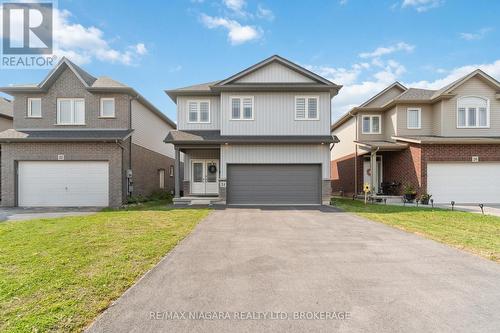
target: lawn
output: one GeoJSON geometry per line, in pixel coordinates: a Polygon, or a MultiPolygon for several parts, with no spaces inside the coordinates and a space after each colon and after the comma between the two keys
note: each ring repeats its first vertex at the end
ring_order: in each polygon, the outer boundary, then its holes
{"type": "Polygon", "coordinates": [[[193,230],[197,223],[210,213],[208,209],[167,209],[164,203],[150,203],[125,210],[109,210],[82,217],[71,217],[0,223],[0,332],[40,332],[53,331],[57,332],[80,331],[136,281],[193,230]]]}
{"type": "Polygon", "coordinates": [[[380,222],[411,232],[422,235],[437,241],[480,255],[496,262],[500,262],[500,217],[463,212],[440,209],[407,207],[375,204],[365,205],[362,201],[340,198],[333,198],[333,204],[343,210],[351,212],[374,221],[380,222]]]}

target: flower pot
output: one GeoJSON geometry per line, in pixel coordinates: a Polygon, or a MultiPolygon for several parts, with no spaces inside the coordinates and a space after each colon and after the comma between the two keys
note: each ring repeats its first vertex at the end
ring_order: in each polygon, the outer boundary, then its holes
{"type": "Polygon", "coordinates": [[[414,201],[416,197],[416,193],[405,193],[404,196],[405,201],[409,202],[413,202],[414,201]]]}

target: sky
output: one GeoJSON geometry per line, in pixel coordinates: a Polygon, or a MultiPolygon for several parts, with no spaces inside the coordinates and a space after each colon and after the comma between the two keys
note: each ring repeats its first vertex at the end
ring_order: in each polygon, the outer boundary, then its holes
{"type": "MultiPolygon", "coordinates": [[[[55,54],[59,57],[66,56],[95,76],[108,76],[133,87],[175,122],[176,118],[175,105],[163,91],[171,89],[225,78],[274,54],[278,54],[343,86],[339,94],[332,101],[333,121],[351,108],[362,103],[396,80],[409,87],[437,89],[477,68],[481,68],[500,81],[500,1],[486,0],[465,1],[457,0],[310,0],[306,1],[236,0],[171,0],[167,1],[59,0],[54,17],[55,54]]],[[[0,86],[24,83],[38,83],[47,75],[48,70],[17,69],[0,69],[0,86]]]]}

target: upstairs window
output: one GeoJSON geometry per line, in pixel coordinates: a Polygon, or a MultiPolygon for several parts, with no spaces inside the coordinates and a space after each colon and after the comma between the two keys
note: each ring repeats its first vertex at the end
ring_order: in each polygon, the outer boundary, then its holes
{"type": "Polygon", "coordinates": [[[490,119],[489,100],[485,98],[473,96],[468,96],[457,99],[457,128],[488,128],[489,126],[490,119]]]}
{"type": "Polygon", "coordinates": [[[381,116],[379,115],[364,115],[366,116],[362,116],[362,133],[365,134],[381,134],[381,116]]]}
{"type": "Polygon", "coordinates": [[[199,101],[188,101],[188,123],[210,123],[210,102],[207,100],[201,100],[199,101]]]}
{"type": "Polygon", "coordinates": [[[115,116],[115,99],[113,98],[101,98],[100,103],[100,117],[105,118],[114,118],[115,116]]]}
{"type": "Polygon", "coordinates": [[[319,103],[319,97],[301,96],[296,96],[295,101],[295,120],[319,120],[319,111],[318,107],[319,103]]]}
{"type": "Polygon", "coordinates": [[[421,109],[419,108],[408,108],[407,111],[407,128],[410,129],[421,129],[421,109]]]}
{"type": "Polygon", "coordinates": [[[39,98],[28,98],[28,108],[27,117],[32,118],[41,118],[41,99],[39,98]]]}
{"type": "Polygon", "coordinates": [[[231,120],[253,120],[254,99],[251,95],[246,97],[231,97],[231,120]]]}
{"type": "Polygon", "coordinates": [[[57,100],[57,124],[62,125],[85,125],[85,103],[84,99],[78,98],[62,98],[57,100]]]}

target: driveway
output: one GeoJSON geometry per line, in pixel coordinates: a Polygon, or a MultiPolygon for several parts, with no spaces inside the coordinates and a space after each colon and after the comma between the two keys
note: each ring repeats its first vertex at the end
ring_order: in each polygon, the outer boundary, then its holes
{"type": "Polygon", "coordinates": [[[427,239],[345,213],[324,207],[323,209],[271,209],[231,208],[215,211],[196,228],[194,232],[152,270],[130,289],[89,328],[88,332],[280,332],[328,331],[353,332],[405,332],[499,332],[500,325],[500,265],[427,239]]]}
{"type": "Polygon", "coordinates": [[[16,207],[12,208],[0,208],[0,222],[5,221],[18,221],[34,219],[45,218],[53,218],[71,216],[83,216],[93,214],[100,210],[101,208],[90,207],[80,208],[25,208],[16,207]]]}

